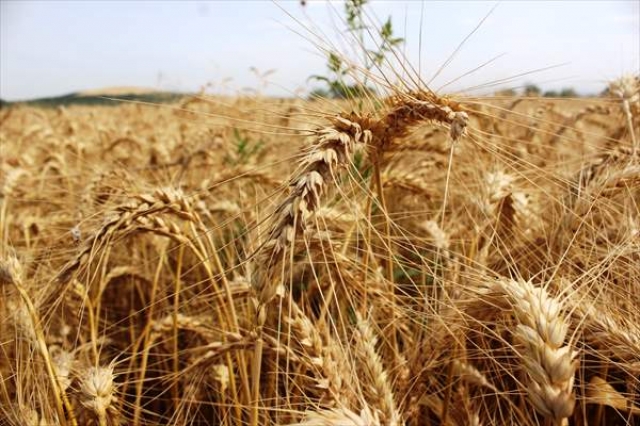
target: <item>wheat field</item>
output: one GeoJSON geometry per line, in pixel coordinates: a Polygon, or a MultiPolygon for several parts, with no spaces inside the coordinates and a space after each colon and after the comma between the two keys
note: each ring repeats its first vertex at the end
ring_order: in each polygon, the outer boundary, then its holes
{"type": "Polygon", "coordinates": [[[195,96],[164,105],[125,102],[112,106],[73,106],[50,108],[19,105],[0,108],[0,425],[360,425],[640,425],[640,83],[636,75],[612,83],[607,94],[591,98],[546,98],[535,96],[443,96],[420,84],[397,86],[378,81],[383,90],[346,100],[195,96]]]}

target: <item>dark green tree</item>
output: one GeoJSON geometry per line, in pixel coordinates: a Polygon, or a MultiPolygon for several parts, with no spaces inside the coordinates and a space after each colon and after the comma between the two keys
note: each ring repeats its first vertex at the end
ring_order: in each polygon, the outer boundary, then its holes
{"type": "Polygon", "coordinates": [[[542,92],[541,90],[537,85],[529,83],[530,84],[525,85],[523,92],[525,96],[540,96],[542,92]]]}

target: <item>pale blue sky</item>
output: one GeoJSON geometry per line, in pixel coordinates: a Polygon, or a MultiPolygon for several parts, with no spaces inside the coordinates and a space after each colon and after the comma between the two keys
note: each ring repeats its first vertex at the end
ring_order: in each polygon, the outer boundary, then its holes
{"type": "MultiPolygon", "coordinates": [[[[140,86],[168,90],[193,91],[210,82],[215,90],[230,94],[248,88],[260,88],[259,80],[248,68],[255,67],[260,71],[276,68],[263,92],[268,94],[283,95],[311,88],[306,78],[311,74],[323,72],[325,60],[309,41],[293,31],[305,31],[277,5],[292,13],[304,24],[337,39],[342,2],[308,2],[306,8],[301,8],[298,1],[217,1],[54,1],[0,0],[0,97],[10,100],[59,95],[81,90],[113,86],[140,86]]],[[[458,90],[551,65],[569,63],[564,66],[518,79],[512,86],[528,80],[547,88],[573,86],[584,92],[599,91],[607,81],[625,72],[638,72],[640,68],[640,1],[508,1],[502,2],[434,83],[435,88],[502,53],[507,55],[450,87],[458,90]]],[[[490,10],[495,1],[372,1],[370,11],[382,20],[392,14],[396,33],[407,38],[406,54],[416,69],[421,49],[421,73],[428,79],[490,10]],[[420,50],[420,15],[422,8],[424,12],[420,50]]],[[[342,49],[348,53],[351,48],[343,43],[342,49]]]]}

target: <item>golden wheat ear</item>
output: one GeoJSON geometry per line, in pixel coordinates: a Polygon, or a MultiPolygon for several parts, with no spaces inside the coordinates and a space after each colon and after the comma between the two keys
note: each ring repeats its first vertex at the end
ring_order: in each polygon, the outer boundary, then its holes
{"type": "Polygon", "coordinates": [[[493,288],[508,297],[513,307],[514,313],[519,323],[514,333],[517,342],[522,347],[520,355],[523,366],[530,380],[527,389],[531,402],[537,411],[557,424],[565,424],[567,418],[572,415],[575,405],[574,380],[578,364],[577,353],[570,344],[565,344],[569,327],[569,323],[562,313],[562,304],[554,298],[549,296],[544,288],[536,287],[530,282],[519,280],[499,280],[493,288]]]}
{"type": "Polygon", "coordinates": [[[114,426],[119,424],[118,412],[115,407],[117,401],[113,367],[90,367],[80,375],[80,402],[82,406],[98,419],[98,426],[114,426]]]}
{"type": "MultiPolygon", "coordinates": [[[[290,180],[291,191],[275,210],[273,215],[274,219],[269,229],[267,241],[258,249],[256,267],[266,269],[261,272],[266,274],[279,263],[280,256],[284,249],[291,246],[294,242],[295,236],[305,229],[308,220],[321,206],[323,196],[336,181],[341,171],[350,163],[352,155],[357,146],[369,144],[373,136],[370,130],[364,129],[357,123],[341,116],[331,118],[332,126],[319,130],[315,137],[315,142],[304,155],[300,167],[301,171],[290,180]]],[[[264,306],[276,296],[279,288],[269,280],[257,283],[258,302],[259,306],[264,306]]]]}

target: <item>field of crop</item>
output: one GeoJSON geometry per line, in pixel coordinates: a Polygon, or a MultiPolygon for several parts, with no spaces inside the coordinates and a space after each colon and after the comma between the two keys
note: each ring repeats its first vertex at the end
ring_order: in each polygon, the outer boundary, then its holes
{"type": "Polygon", "coordinates": [[[194,97],[167,104],[123,103],[117,106],[2,107],[0,119],[0,425],[361,425],[640,425],[640,99],[638,78],[631,76],[612,85],[608,95],[596,98],[490,97],[440,97],[425,89],[387,88],[387,94],[342,100],[284,100],[261,97],[194,97]]]}

